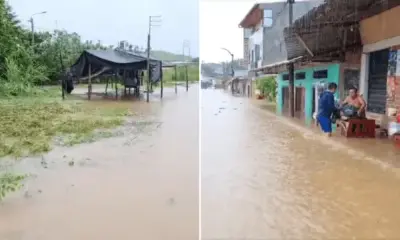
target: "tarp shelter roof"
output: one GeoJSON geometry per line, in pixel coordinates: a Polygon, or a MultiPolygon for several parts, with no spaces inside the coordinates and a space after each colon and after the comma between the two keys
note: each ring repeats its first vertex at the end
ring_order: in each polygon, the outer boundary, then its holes
{"type": "MultiPolygon", "coordinates": [[[[110,49],[108,50],[86,50],[82,52],[82,53],[76,62],[71,68],[75,75],[79,77],[88,75],[89,65],[91,65],[91,73],[95,73],[105,68],[116,69],[141,70],[147,68],[147,58],[131,53],[124,52],[117,50],[110,49]]],[[[162,64],[161,61],[150,59],[150,65],[154,66],[162,64]]]]}

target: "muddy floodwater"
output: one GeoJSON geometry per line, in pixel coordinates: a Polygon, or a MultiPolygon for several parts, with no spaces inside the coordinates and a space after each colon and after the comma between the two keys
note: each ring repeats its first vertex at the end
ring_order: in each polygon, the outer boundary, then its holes
{"type": "MultiPolygon", "coordinates": [[[[252,239],[256,240],[273,239],[400,239],[400,179],[394,171],[386,170],[343,149],[330,146],[324,139],[293,128],[282,122],[281,118],[256,107],[246,98],[234,97],[216,90],[202,90],[201,125],[201,205],[202,227],[201,231],[203,239],[229,239],[233,240],[252,239]]],[[[366,150],[373,146],[364,144],[366,150]]]]}
{"type": "Polygon", "coordinates": [[[95,240],[125,239],[168,240],[185,240],[198,239],[199,211],[199,123],[199,102],[198,87],[193,85],[187,94],[183,88],[179,88],[177,97],[173,90],[165,90],[165,99],[159,102],[156,92],[150,104],[144,102],[110,102],[106,103],[93,101],[93,104],[131,104],[133,111],[141,113],[144,117],[141,123],[128,126],[124,135],[70,148],[58,148],[41,158],[29,158],[17,163],[16,170],[32,174],[21,191],[11,195],[0,205],[0,240],[70,240],[74,239],[95,240]],[[139,124],[143,129],[136,130],[139,124]]]}

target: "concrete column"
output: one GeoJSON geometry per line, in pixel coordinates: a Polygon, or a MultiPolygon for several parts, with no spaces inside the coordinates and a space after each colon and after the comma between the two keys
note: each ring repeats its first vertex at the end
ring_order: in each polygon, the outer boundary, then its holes
{"type": "Polygon", "coordinates": [[[359,83],[359,92],[361,95],[362,93],[364,98],[367,102],[368,96],[368,82],[369,64],[369,53],[362,53],[361,60],[360,78],[359,83]]]}

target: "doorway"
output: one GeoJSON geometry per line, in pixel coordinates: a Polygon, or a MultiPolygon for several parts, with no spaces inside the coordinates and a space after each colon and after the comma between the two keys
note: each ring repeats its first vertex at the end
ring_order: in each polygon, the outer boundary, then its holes
{"type": "Polygon", "coordinates": [[[296,117],[300,117],[300,118],[304,116],[305,112],[305,88],[301,87],[296,87],[295,90],[295,113],[296,117]]]}
{"type": "Polygon", "coordinates": [[[370,53],[369,69],[368,84],[368,88],[367,111],[380,114],[385,114],[386,110],[387,90],[387,77],[388,73],[389,53],[389,49],[385,49],[383,50],[370,53]]]}
{"type": "Polygon", "coordinates": [[[282,108],[284,111],[288,111],[289,109],[289,88],[287,87],[283,87],[282,90],[282,108]]]}

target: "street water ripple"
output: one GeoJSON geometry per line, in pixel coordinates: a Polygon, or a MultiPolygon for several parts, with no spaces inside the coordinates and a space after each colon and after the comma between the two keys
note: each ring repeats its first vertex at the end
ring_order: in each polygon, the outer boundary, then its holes
{"type": "Polygon", "coordinates": [[[387,171],[365,158],[372,147],[365,143],[365,156],[359,157],[359,151],[319,136],[312,131],[305,130],[254,105],[253,101],[246,98],[235,97],[218,90],[202,90],[201,139],[202,172],[201,176],[202,182],[202,239],[382,239],[398,239],[400,235],[398,224],[400,220],[400,180],[396,175],[396,171],[387,171]]]}
{"type": "Polygon", "coordinates": [[[144,117],[123,127],[125,133],[118,136],[68,148],[56,148],[41,158],[30,158],[22,160],[16,169],[35,175],[29,178],[24,189],[8,197],[0,206],[0,240],[70,240],[74,239],[95,240],[125,239],[168,240],[197,240],[199,235],[199,200],[199,142],[198,85],[192,85],[187,93],[184,88],[179,88],[176,96],[173,89],[165,89],[165,97],[161,102],[155,93],[149,104],[145,102],[92,100],[91,104],[125,104],[144,117]]]}

